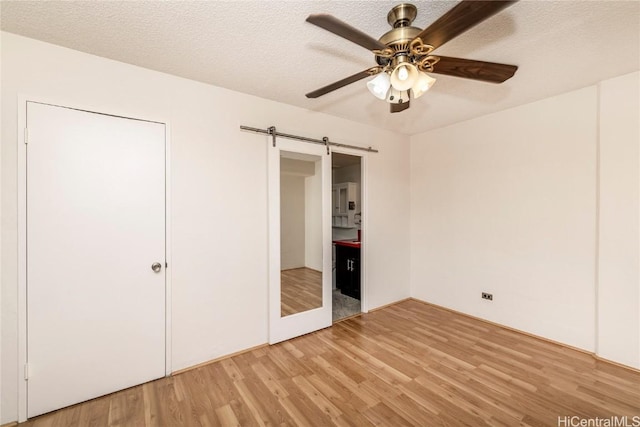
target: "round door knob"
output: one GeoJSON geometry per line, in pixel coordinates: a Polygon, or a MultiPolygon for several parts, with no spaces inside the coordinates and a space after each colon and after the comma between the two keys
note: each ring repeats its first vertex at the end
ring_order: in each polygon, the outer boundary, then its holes
{"type": "Polygon", "coordinates": [[[157,263],[153,263],[151,267],[153,271],[157,273],[160,272],[161,268],[162,267],[160,263],[156,262],[157,263]]]}

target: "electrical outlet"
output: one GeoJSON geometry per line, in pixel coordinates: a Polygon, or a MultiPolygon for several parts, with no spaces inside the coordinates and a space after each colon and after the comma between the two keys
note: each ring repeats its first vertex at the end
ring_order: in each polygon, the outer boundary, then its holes
{"type": "Polygon", "coordinates": [[[492,294],[483,292],[482,295],[482,299],[486,299],[491,301],[493,300],[493,296],[492,294]]]}

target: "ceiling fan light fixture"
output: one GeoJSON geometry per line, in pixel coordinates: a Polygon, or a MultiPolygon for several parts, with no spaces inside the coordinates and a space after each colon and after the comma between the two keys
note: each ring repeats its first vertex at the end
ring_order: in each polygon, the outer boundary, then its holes
{"type": "Polygon", "coordinates": [[[391,75],[390,79],[392,87],[399,91],[406,91],[411,89],[415,82],[418,77],[418,70],[413,64],[404,62],[396,66],[391,75]]]}
{"type": "Polygon", "coordinates": [[[386,102],[393,104],[400,104],[405,103],[410,100],[410,95],[408,90],[404,91],[400,91],[391,86],[391,87],[386,98],[386,102]]]}
{"type": "Polygon", "coordinates": [[[373,96],[384,101],[387,97],[388,93],[391,86],[390,79],[389,75],[385,72],[380,72],[376,77],[371,80],[367,82],[367,87],[373,96]]]}
{"type": "Polygon", "coordinates": [[[431,88],[436,81],[436,79],[431,77],[427,73],[423,72],[419,72],[419,75],[411,89],[412,91],[413,98],[417,99],[418,98],[431,88]]]}

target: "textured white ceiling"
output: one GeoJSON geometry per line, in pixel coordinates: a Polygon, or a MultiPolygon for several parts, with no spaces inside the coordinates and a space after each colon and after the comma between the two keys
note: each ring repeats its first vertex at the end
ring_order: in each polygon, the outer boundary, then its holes
{"type": "MultiPolygon", "coordinates": [[[[305,22],[309,13],[329,13],[377,38],[390,29],[385,15],[399,1],[198,1],[5,1],[1,3],[1,22],[3,30],[101,56],[309,109],[408,134],[413,134],[593,84],[600,80],[640,69],[640,1],[520,1],[438,49],[437,54],[518,65],[519,69],[512,79],[500,85],[438,75],[436,85],[405,112],[391,115],[386,103],[368,94],[364,80],[314,100],[305,98],[305,93],[374,65],[373,55],[363,48],[305,22]]],[[[414,26],[424,28],[456,4],[450,1],[412,1],[419,9],[414,26]]]]}

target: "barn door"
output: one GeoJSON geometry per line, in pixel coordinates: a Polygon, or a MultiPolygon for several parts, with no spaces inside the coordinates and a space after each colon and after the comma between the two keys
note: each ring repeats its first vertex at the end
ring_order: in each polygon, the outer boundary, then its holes
{"type": "Polygon", "coordinates": [[[330,326],[332,319],[331,280],[332,276],[331,261],[331,182],[330,157],[323,146],[280,140],[276,147],[269,147],[269,343],[275,343],[330,326]]]}
{"type": "Polygon", "coordinates": [[[28,131],[26,184],[27,282],[27,415],[31,417],[164,376],[165,372],[165,125],[31,102],[27,102],[27,127],[28,131]]]}

